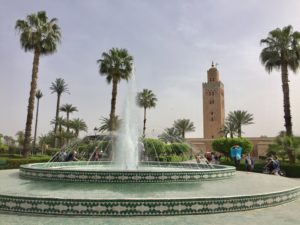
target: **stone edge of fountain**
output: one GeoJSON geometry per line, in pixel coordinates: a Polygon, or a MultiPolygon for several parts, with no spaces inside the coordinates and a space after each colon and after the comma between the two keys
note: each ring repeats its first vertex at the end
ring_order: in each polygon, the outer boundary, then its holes
{"type": "MultiPolygon", "coordinates": [[[[39,180],[56,181],[102,183],[158,183],[181,182],[197,182],[205,180],[215,180],[229,178],[233,176],[236,172],[235,168],[231,166],[219,165],[210,166],[192,163],[179,163],[165,164],[167,163],[160,164],[152,162],[150,163],[143,163],[149,166],[156,167],[167,166],[177,168],[177,170],[162,171],[132,170],[125,171],[117,170],[90,170],[70,169],[66,170],[62,168],[64,167],[81,166],[86,164],[86,162],[56,163],[40,163],[21,165],[19,170],[20,177],[28,179],[39,180]],[[182,169],[179,172],[178,168],[182,169]]],[[[107,162],[93,162],[88,166],[99,165],[107,165],[107,162]]]]}

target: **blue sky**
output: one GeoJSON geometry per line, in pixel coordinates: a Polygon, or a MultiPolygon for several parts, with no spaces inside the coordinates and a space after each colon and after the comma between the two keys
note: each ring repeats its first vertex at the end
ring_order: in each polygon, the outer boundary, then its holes
{"type": "MultiPolygon", "coordinates": [[[[235,0],[187,1],[165,0],[91,0],[81,1],[71,0],[41,1],[1,0],[0,9],[0,101],[1,105],[0,120],[0,133],[13,136],[16,132],[25,128],[26,113],[29,94],[33,54],[24,52],[20,47],[19,34],[13,29],[17,19],[24,19],[26,15],[45,9],[50,18],[56,17],[62,30],[62,41],[56,54],[40,58],[38,85],[44,95],[40,103],[39,125],[38,134],[46,134],[51,128],[50,121],[55,116],[56,96],[49,91],[50,84],[58,77],[64,78],[69,87],[70,93],[62,96],[61,104],[70,103],[77,107],[79,112],[72,114],[73,118],[78,117],[85,120],[89,128],[88,134],[92,134],[94,126],[99,126],[100,118],[110,113],[111,87],[98,72],[97,59],[101,58],[101,53],[113,47],[127,48],[134,58],[138,91],[148,87],[157,95],[158,103],[156,108],[148,111],[148,136],[157,135],[165,128],[171,126],[174,120],[181,118],[189,118],[195,123],[196,131],[187,135],[189,137],[203,137],[202,116],[202,83],[206,81],[206,72],[210,67],[212,59],[219,64],[220,77],[225,86],[225,111],[246,110],[254,115],[254,124],[243,128],[245,136],[275,135],[284,128],[282,95],[280,73],[275,71],[268,75],[259,61],[259,55],[262,48],[259,43],[261,38],[265,38],[270,30],[291,24],[295,30],[300,31],[300,18],[298,14],[300,7],[300,2],[296,0],[251,0],[245,1],[235,0]]],[[[300,75],[290,73],[290,91],[293,128],[295,134],[300,134],[300,108],[299,104],[300,88],[300,75]]],[[[119,86],[117,113],[121,115],[126,83],[122,82],[119,86]]]]}

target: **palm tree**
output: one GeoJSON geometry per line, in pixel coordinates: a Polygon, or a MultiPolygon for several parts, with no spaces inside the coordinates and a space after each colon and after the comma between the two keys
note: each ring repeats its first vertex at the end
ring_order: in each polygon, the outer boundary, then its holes
{"type": "Polygon", "coordinates": [[[38,119],[39,105],[39,101],[41,97],[42,99],[43,95],[41,91],[42,90],[37,90],[35,97],[37,98],[37,102],[36,117],[35,126],[34,135],[33,146],[32,148],[33,150],[32,151],[34,155],[35,151],[36,138],[37,130],[38,119]]]}
{"type": "Polygon", "coordinates": [[[221,128],[220,133],[224,135],[225,138],[227,138],[228,133],[232,139],[234,136],[237,132],[237,128],[235,124],[227,118],[225,121],[225,123],[223,127],[221,128]]]}
{"type": "Polygon", "coordinates": [[[63,125],[64,126],[66,126],[66,120],[62,117],[58,117],[57,119],[53,119],[50,123],[55,125],[56,124],[57,124],[57,128],[58,128],[56,133],[54,133],[55,135],[55,139],[59,139],[59,145],[57,146],[61,147],[63,143],[64,133],[63,125]]]}
{"type": "Polygon", "coordinates": [[[155,95],[152,91],[147,89],[143,89],[143,91],[138,93],[137,96],[137,103],[140,107],[144,108],[144,112],[143,129],[143,137],[145,137],[146,125],[146,109],[149,108],[149,109],[155,107],[156,105],[157,99],[155,95]]]}
{"type": "Polygon", "coordinates": [[[181,134],[179,130],[173,127],[169,128],[164,129],[164,132],[158,136],[159,139],[166,143],[182,142],[182,139],[181,134]]]}
{"type": "MultiPolygon", "coordinates": [[[[53,91],[50,93],[57,93],[57,98],[56,113],[55,120],[57,121],[59,116],[60,100],[62,93],[69,93],[69,91],[67,85],[64,80],[65,79],[59,78],[57,78],[54,83],[53,81],[51,84],[50,90],[53,91]]],[[[57,132],[57,128],[58,124],[59,123],[55,122],[54,131],[55,135],[57,132]]],[[[55,141],[54,147],[56,147],[57,143],[56,138],[55,141]]]]}
{"type": "Polygon", "coordinates": [[[235,110],[237,111],[230,112],[228,115],[228,119],[227,119],[232,125],[236,127],[237,131],[238,137],[241,137],[242,131],[242,125],[246,125],[253,124],[253,115],[247,112],[248,111],[235,110]]]}
{"type": "Polygon", "coordinates": [[[25,139],[25,135],[23,131],[19,131],[16,133],[17,139],[17,140],[19,147],[23,146],[24,144],[25,139]]]}
{"type": "Polygon", "coordinates": [[[283,102],[284,108],[284,114],[286,133],[288,136],[292,136],[292,126],[290,104],[289,92],[289,88],[288,69],[292,70],[295,73],[299,69],[300,53],[300,33],[296,31],[293,33],[293,28],[290,24],[289,26],[283,27],[283,29],[278,28],[274,30],[270,31],[267,38],[261,40],[261,44],[265,44],[267,46],[261,51],[260,58],[261,62],[265,67],[268,73],[271,73],[273,69],[280,70],[281,68],[281,77],[283,94],[284,98],[283,102]]]}
{"type": "Polygon", "coordinates": [[[109,84],[112,83],[112,93],[111,104],[110,119],[112,122],[112,130],[115,130],[116,125],[114,120],[115,116],[116,106],[117,90],[117,86],[120,81],[124,80],[128,81],[131,76],[133,60],[133,57],[129,55],[128,51],[125,49],[111,48],[108,53],[104,52],[102,54],[102,58],[96,61],[99,65],[99,72],[101,76],[106,76],[106,80],[109,84]]]}
{"type": "Polygon", "coordinates": [[[30,92],[29,101],[28,99],[27,115],[25,131],[25,138],[22,153],[23,156],[27,156],[27,155],[30,150],[30,146],[31,130],[33,115],[35,97],[37,86],[38,73],[39,63],[39,59],[41,55],[47,55],[51,54],[55,52],[57,48],[57,44],[60,42],[61,34],[59,26],[57,24],[57,20],[58,19],[54,18],[49,21],[45,11],[41,11],[34,14],[28,15],[25,20],[17,20],[16,22],[15,29],[20,32],[20,39],[21,47],[26,51],[33,51],[34,53],[32,73],[30,92]]]}
{"type": "MultiPolygon", "coordinates": [[[[95,129],[102,133],[107,132],[112,132],[113,130],[112,126],[112,122],[111,122],[110,118],[105,118],[104,116],[101,120],[101,125],[98,130],[97,128],[95,129]]],[[[121,123],[121,119],[118,118],[118,116],[115,116],[115,120],[114,118],[115,124],[115,130],[116,130],[120,127],[121,123]]]]}
{"type": "Polygon", "coordinates": [[[75,134],[76,139],[79,136],[79,132],[82,131],[87,131],[87,127],[86,123],[81,119],[77,118],[70,121],[70,128],[74,130],[75,134]]]}
{"type": "Polygon", "coordinates": [[[76,112],[78,111],[76,107],[71,104],[65,104],[60,107],[60,111],[65,112],[66,112],[67,117],[66,118],[66,123],[67,133],[69,133],[69,117],[70,113],[76,112]]]}
{"type": "Polygon", "coordinates": [[[173,127],[177,129],[180,133],[183,140],[185,138],[185,134],[186,132],[190,132],[195,131],[195,128],[193,122],[192,122],[188,119],[179,119],[175,121],[174,122],[173,127]]]}

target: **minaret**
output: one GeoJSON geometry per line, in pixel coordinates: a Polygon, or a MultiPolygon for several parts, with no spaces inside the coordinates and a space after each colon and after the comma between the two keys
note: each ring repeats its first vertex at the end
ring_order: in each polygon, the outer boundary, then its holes
{"type": "Polygon", "coordinates": [[[213,139],[221,136],[220,131],[224,124],[225,117],[224,102],[224,87],[223,83],[219,79],[219,72],[212,61],[212,66],[207,72],[207,82],[203,84],[203,119],[204,139],[213,139]]]}

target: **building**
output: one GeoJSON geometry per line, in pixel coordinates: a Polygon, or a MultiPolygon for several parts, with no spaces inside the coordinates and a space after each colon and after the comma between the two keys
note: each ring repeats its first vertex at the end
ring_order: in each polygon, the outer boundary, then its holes
{"type": "MultiPolygon", "coordinates": [[[[190,138],[186,139],[188,143],[190,143],[193,149],[193,153],[194,155],[205,152],[212,151],[211,145],[214,139],[222,136],[223,135],[219,132],[224,125],[225,120],[224,87],[223,83],[221,82],[218,69],[215,66],[213,62],[211,68],[207,72],[207,82],[202,84],[203,100],[203,132],[204,138],[190,138]]],[[[269,144],[273,142],[274,138],[262,137],[250,137],[246,138],[253,144],[252,156],[257,157],[261,156],[266,154],[269,144]]]]}
{"type": "Polygon", "coordinates": [[[207,72],[207,82],[203,83],[202,87],[203,89],[203,129],[204,139],[213,139],[221,136],[220,131],[224,124],[225,119],[224,96],[224,86],[219,77],[219,72],[212,62],[211,68],[207,72]]]}

